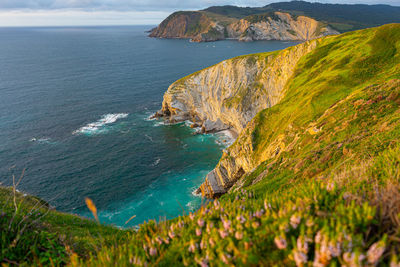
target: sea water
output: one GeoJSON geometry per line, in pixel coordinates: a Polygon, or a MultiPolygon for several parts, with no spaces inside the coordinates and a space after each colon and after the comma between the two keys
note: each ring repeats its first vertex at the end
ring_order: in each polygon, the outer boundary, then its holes
{"type": "Polygon", "coordinates": [[[170,218],[196,210],[202,202],[201,198],[191,193],[201,184],[207,173],[213,169],[230,140],[223,134],[198,135],[186,124],[165,125],[162,121],[150,120],[150,116],[161,107],[162,96],[172,82],[195,71],[235,56],[281,49],[296,44],[292,42],[261,42],[245,43],[229,40],[210,43],[192,43],[187,40],[173,40],[148,38],[146,32],[153,26],[127,26],[123,27],[82,27],[0,28],[0,182],[7,186],[12,184],[12,175],[19,176],[25,168],[25,173],[18,189],[41,197],[59,210],[92,217],[85,205],[85,197],[91,198],[97,206],[100,222],[125,227],[137,225],[146,220],[170,218]],[[125,224],[135,214],[135,218],[125,224]]]}

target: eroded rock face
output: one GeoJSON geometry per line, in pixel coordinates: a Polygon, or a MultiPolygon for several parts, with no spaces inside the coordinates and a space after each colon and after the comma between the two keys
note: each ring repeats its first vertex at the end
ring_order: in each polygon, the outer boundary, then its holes
{"type": "Polygon", "coordinates": [[[306,41],[325,36],[340,33],[309,17],[301,16],[294,18],[289,13],[275,12],[270,16],[264,16],[261,18],[252,19],[248,18],[238,20],[232,19],[232,22],[228,25],[208,16],[207,14],[200,11],[189,11],[187,12],[177,12],[171,15],[156,28],[151,31],[149,37],[170,38],[189,38],[193,41],[198,42],[203,42],[220,40],[228,38],[243,41],[268,40],[282,40],[287,41],[291,40],[306,41]]]}
{"type": "MultiPolygon", "coordinates": [[[[205,133],[227,129],[233,129],[239,134],[257,113],[278,103],[285,93],[285,86],[292,75],[300,58],[315,49],[319,40],[314,40],[277,52],[244,56],[227,60],[177,81],[170,86],[164,96],[162,108],[158,113],[168,121],[175,122],[190,120],[203,127],[205,133]]],[[[229,156],[225,155],[214,170],[208,174],[201,188],[203,195],[210,197],[214,197],[226,192],[241,176],[254,168],[248,158],[242,155],[251,154],[252,147],[244,145],[237,151],[230,149],[229,156]]]]}
{"type": "Polygon", "coordinates": [[[232,29],[227,31],[229,32],[241,41],[268,40],[281,40],[286,41],[293,40],[304,41],[322,37],[328,35],[338,34],[339,32],[336,31],[327,26],[324,26],[319,22],[309,17],[301,16],[294,18],[288,13],[275,12],[276,17],[274,18],[269,17],[268,19],[257,22],[251,23],[243,19],[229,27],[232,29]]]}

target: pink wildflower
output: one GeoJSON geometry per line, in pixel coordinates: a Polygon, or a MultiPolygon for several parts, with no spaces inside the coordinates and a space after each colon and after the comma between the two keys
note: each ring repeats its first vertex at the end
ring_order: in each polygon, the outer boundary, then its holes
{"type": "Polygon", "coordinates": [[[241,240],[243,237],[243,232],[239,231],[238,230],[235,234],[235,238],[238,240],[241,240]]]}
{"type": "Polygon", "coordinates": [[[383,254],[385,250],[385,245],[383,241],[379,241],[379,242],[374,243],[369,249],[367,253],[367,257],[368,261],[371,265],[376,265],[383,254]]]}
{"type": "Polygon", "coordinates": [[[302,252],[298,251],[295,251],[294,254],[294,259],[296,263],[297,266],[304,266],[304,262],[305,264],[307,261],[307,255],[302,252]]]}
{"type": "Polygon", "coordinates": [[[205,223],[204,220],[201,218],[200,217],[197,221],[197,224],[200,225],[198,226],[202,228],[202,226],[203,228],[205,223]]]}
{"type": "Polygon", "coordinates": [[[199,236],[203,233],[202,232],[201,228],[196,228],[196,235],[199,236]]]}
{"type": "Polygon", "coordinates": [[[275,243],[278,248],[279,249],[284,250],[282,249],[286,249],[287,245],[287,242],[285,238],[281,236],[276,236],[274,240],[275,243]]]}
{"type": "Polygon", "coordinates": [[[228,235],[229,233],[225,230],[221,229],[220,228],[219,233],[222,239],[226,238],[228,235]]]}
{"type": "Polygon", "coordinates": [[[301,217],[297,215],[296,216],[295,214],[291,216],[290,221],[291,226],[295,229],[296,229],[298,225],[299,225],[301,221],[301,217]]]}
{"type": "Polygon", "coordinates": [[[247,220],[241,215],[239,215],[239,217],[238,215],[236,219],[242,224],[247,220]]]}
{"type": "Polygon", "coordinates": [[[149,254],[152,256],[158,255],[157,254],[157,249],[153,247],[152,246],[149,250],[149,254]]]}
{"type": "Polygon", "coordinates": [[[170,231],[168,234],[168,235],[171,239],[175,238],[176,235],[175,234],[173,231],[170,231]]]}

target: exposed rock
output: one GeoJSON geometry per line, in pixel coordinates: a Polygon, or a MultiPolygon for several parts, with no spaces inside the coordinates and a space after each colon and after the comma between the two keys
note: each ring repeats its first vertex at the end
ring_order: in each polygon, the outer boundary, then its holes
{"type": "MultiPolygon", "coordinates": [[[[284,95],[286,85],[293,73],[299,59],[311,51],[316,47],[319,40],[313,40],[281,51],[277,53],[268,53],[238,57],[223,62],[188,76],[172,84],[165,93],[161,112],[171,123],[185,120],[202,121],[203,132],[217,131],[232,128],[239,134],[259,111],[277,104],[284,95]]],[[[214,170],[208,174],[201,188],[202,193],[208,197],[214,197],[227,191],[241,177],[255,167],[245,155],[251,154],[252,150],[251,140],[241,140],[240,150],[230,149],[230,155],[225,155],[214,170]]],[[[282,144],[275,144],[270,149],[271,154],[280,153],[282,144]]]]}
{"type": "Polygon", "coordinates": [[[150,37],[169,38],[189,38],[195,42],[206,42],[220,40],[228,38],[243,41],[266,40],[291,40],[306,41],[328,35],[340,33],[320,22],[308,17],[302,16],[294,17],[288,13],[278,12],[274,12],[270,14],[255,15],[238,20],[230,17],[230,23],[218,21],[215,17],[210,17],[207,13],[200,11],[189,11],[185,12],[176,12],[171,15],[161,23],[158,27],[151,30],[150,37]]]}

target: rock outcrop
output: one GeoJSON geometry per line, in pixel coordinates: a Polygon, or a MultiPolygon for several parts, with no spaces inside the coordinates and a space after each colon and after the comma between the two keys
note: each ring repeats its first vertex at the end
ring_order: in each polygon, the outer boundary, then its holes
{"type": "Polygon", "coordinates": [[[288,13],[276,12],[275,11],[274,16],[254,16],[253,23],[245,19],[242,19],[236,23],[228,26],[227,32],[228,30],[229,35],[242,41],[267,40],[292,40],[305,41],[329,35],[338,34],[338,32],[309,17],[301,16],[294,18],[288,13]]]}
{"type": "Polygon", "coordinates": [[[177,12],[171,15],[166,19],[156,28],[151,31],[149,37],[170,38],[189,38],[193,41],[198,42],[214,41],[228,38],[243,41],[265,40],[304,41],[310,40],[324,36],[340,33],[323,23],[311,18],[304,16],[294,17],[288,13],[278,12],[248,16],[242,19],[225,18],[209,16],[209,13],[200,11],[189,11],[187,12],[177,12]]]}
{"type": "MultiPolygon", "coordinates": [[[[285,86],[292,75],[299,59],[314,49],[320,40],[312,40],[278,52],[265,53],[238,57],[227,60],[181,79],[172,84],[165,93],[162,108],[157,114],[172,123],[188,120],[202,126],[204,132],[211,132],[230,129],[240,133],[257,113],[278,103],[285,93],[285,86]]],[[[210,197],[214,197],[226,192],[236,180],[254,167],[245,156],[244,150],[250,150],[252,147],[242,146],[240,151],[230,151],[232,157],[223,157],[223,159],[213,171],[208,174],[201,188],[203,195],[210,197]]]]}

